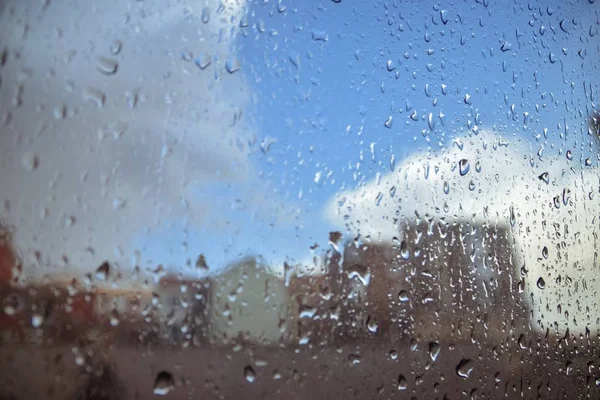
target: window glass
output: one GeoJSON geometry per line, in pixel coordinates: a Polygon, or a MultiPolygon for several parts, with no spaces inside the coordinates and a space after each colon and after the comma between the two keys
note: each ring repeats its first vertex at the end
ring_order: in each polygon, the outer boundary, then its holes
{"type": "Polygon", "coordinates": [[[600,310],[598,238],[600,231],[600,87],[600,8],[597,0],[535,1],[464,0],[435,2],[322,0],[317,2],[240,0],[87,2],[47,0],[5,0],[0,5],[0,369],[0,398],[22,399],[249,398],[598,398],[600,394],[600,310]]]}

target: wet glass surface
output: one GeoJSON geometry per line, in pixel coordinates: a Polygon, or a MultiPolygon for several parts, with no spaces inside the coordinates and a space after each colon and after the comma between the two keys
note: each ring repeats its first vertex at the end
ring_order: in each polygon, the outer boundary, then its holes
{"type": "Polygon", "coordinates": [[[324,0],[319,2],[242,0],[85,2],[0,0],[0,372],[0,399],[285,398],[387,399],[600,398],[600,309],[598,243],[600,228],[600,107],[598,103],[600,64],[600,7],[597,0],[512,2],[487,0],[445,2],[324,0]]]}

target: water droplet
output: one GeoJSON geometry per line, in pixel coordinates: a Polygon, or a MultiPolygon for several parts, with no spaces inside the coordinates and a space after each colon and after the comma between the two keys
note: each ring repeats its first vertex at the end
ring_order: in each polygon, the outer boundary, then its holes
{"type": "Polygon", "coordinates": [[[409,300],[408,292],[405,290],[401,290],[398,295],[398,300],[401,302],[408,302],[409,300]]]}
{"type": "Polygon", "coordinates": [[[408,383],[404,376],[403,375],[399,375],[398,379],[398,383],[397,386],[398,390],[406,390],[408,387],[408,383]]]}
{"type": "Polygon", "coordinates": [[[429,351],[430,357],[432,361],[436,361],[437,358],[441,350],[441,346],[436,342],[430,342],[429,347],[429,351]]]}
{"type": "Polygon", "coordinates": [[[194,61],[195,64],[202,70],[206,69],[211,63],[211,57],[206,53],[201,53],[194,61]]]}
{"type": "Polygon", "coordinates": [[[363,265],[359,264],[353,264],[349,269],[347,275],[350,280],[357,278],[361,282],[363,286],[368,286],[370,282],[371,277],[369,268],[363,265]]]}
{"type": "Polygon", "coordinates": [[[210,19],[210,12],[207,6],[202,9],[201,18],[202,22],[204,23],[208,23],[210,19]]]}
{"type": "Polygon", "coordinates": [[[111,326],[115,327],[119,325],[120,321],[120,317],[117,311],[118,310],[112,310],[109,316],[109,321],[111,326]]]}
{"type": "Polygon", "coordinates": [[[545,172],[540,175],[539,176],[538,178],[547,184],[549,184],[549,173],[547,172],[545,172]]]}
{"type": "Polygon", "coordinates": [[[324,42],[328,40],[328,35],[326,31],[314,30],[312,32],[312,39],[315,41],[322,41],[324,42]]]}
{"type": "Polygon", "coordinates": [[[32,316],[31,321],[32,326],[35,328],[40,328],[42,325],[44,321],[44,316],[38,313],[34,313],[32,316]]]}
{"type": "Polygon", "coordinates": [[[101,90],[93,88],[86,88],[83,92],[83,97],[84,101],[89,101],[91,102],[99,108],[103,107],[104,104],[106,100],[106,98],[105,94],[101,90]]]}
{"type": "Polygon", "coordinates": [[[355,354],[349,354],[348,359],[349,362],[351,366],[355,365],[360,364],[361,360],[361,358],[359,355],[355,354]]]}
{"type": "Polygon", "coordinates": [[[545,245],[542,250],[542,255],[544,259],[548,259],[548,249],[545,245]]]}
{"type": "Polygon", "coordinates": [[[429,113],[428,116],[428,125],[431,131],[433,131],[435,128],[435,121],[433,115],[433,113],[429,113]]]}
{"type": "Polygon", "coordinates": [[[448,23],[449,19],[448,15],[448,11],[446,10],[440,10],[440,15],[441,21],[442,21],[444,25],[448,23]]]}
{"type": "Polygon", "coordinates": [[[536,284],[539,289],[545,289],[545,282],[543,278],[541,276],[537,281],[537,283],[536,284]]]}
{"type": "Polygon", "coordinates": [[[202,254],[200,254],[197,259],[195,265],[196,268],[199,269],[208,270],[209,268],[207,264],[205,256],[202,254]]]}
{"type": "Polygon", "coordinates": [[[104,261],[106,262],[103,263],[96,269],[95,274],[95,278],[100,281],[106,281],[108,278],[110,270],[110,266],[108,262],[104,261]]]}
{"type": "Polygon", "coordinates": [[[109,49],[111,53],[111,54],[115,55],[119,54],[122,48],[123,43],[119,40],[115,40],[110,44],[109,49]]]}
{"type": "Polygon", "coordinates": [[[315,173],[315,175],[314,180],[315,184],[320,185],[322,177],[322,174],[320,170],[319,172],[315,173]]]}
{"type": "Polygon", "coordinates": [[[398,353],[397,351],[392,349],[391,351],[390,349],[389,355],[392,360],[394,360],[398,359],[398,353]]]}
{"type": "Polygon", "coordinates": [[[461,159],[459,162],[459,170],[460,176],[464,176],[469,172],[470,168],[470,164],[468,160],[466,159],[461,159]]]}
{"type": "Polygon", "coordinates": [[[54,107],[53,114],[55,119],[58,120],[62,120],[66,118],[67,114],[67,110],[65,105],[63,104],[61,105],[56,105],[58,106],[54,107]]]}
{"type": "Polygon", "coordinates": [[[562,193],[563,205],[568,205],[570,200],[571,195],[571,191],[569,189],[565,188],[564,188],[562,193]]]}
{"type": "Polygon", "coordinates": [[[238,60],[236,59],[229,59],[226,63],[226,68],[228,72],[228,73],[232,74],[239,70],[240,69],[240,65],[238,60]]]}
{"type": "Polygon", "coordinates": [[[244,376],[247,382],[252,383],[256,380],[256,377],[254,369],[250,366],[249,365],[245,367],[244,372],[244,376]]]}
{"type": "Polygon", "coordinates": [[[128,123],[124,121],[119,120],[112,123],[107,126],[105,132],[108,134],[112,135],[114,139],[118,139],[127,131],[129,127],[128,123]]]}
{"type": "Polygon", "coordinates": [[[474,368],[474,366],[472,360],[468,359],[462,359],[459,363],[456,368],[457,375],[463,378],[469,378],[470,375],[474,368]]]}
{"type": "Polygon", "coordinates": [[[550,52],[548,57],[550,62],[551,63],[555,63],[557,61],[557,57],[556,56],[554,53],[550,52]]]}
{"type": "Polygon", "coordinates": [[[464,99],[464,103],[470,105],[471,105],[471,98],[470,94],[465,94],[464,99]]]}
{"type": "Polygon", "coordinates": [[[173,377],[171,373],[166,371],[160,371],[156,377],[153,388],[153,392],[155,395],[159,395],[163,396],[168,394],[170,392],[175,389],[175,383],[173,377]]]}
{"type": "Polygon", "coordinates": [[[6,315],[10,316],[14,316],[22,310],[24,303],[20,296],[14,295],[6,297],[3,301],[3,310],[6,315]]]}
{"type": "Polygon", "coordinates": [[[511,205],[509,211],[510,215],[509,216],[509,222],[511,227],[514,227],[516,223],[516,218],[515,214],[514,207],[515,206],[511,205]]]}
{"type": "Polygon", "coordinates": [[[388,60],[386,66],[388,71],[391,72],[396,69],[395,68],[395,67],[392,60],[388,60]]]}
{"type": "Polygon", "coordinates": [[[518,339],[519,346],[521,349],[525,349],[527,348],[527,344],[526,337],[524,334],[521,334],[518,339]]]}
{"type": "Polygon", "coordinates": [[[400,245],[400,253],[403,259],[408,260],[410,257],[410,252],[406,240],[402,240],[402,241],[400,245]]]}
{"type": "Polygon", "coordinates": [[[22,165],[25,170],[31,172],[37,169],[39,162],[38,158],[36,154],[31,152],[28,152],[23,155],[22,160],[22,165]]]}
{"type": "Polygon", "coordinates": [[[366,323],[368,331],[373,334],[377,333],[379,327],[379,323],[378,322],[374,317],[370,316],[367,319],[367,323],[366,323]]]}
{"type": "Polygon", "coordinates": [[[102,73],[106,75],[112,75],[116,73],[118,69],[118,62],[114,59],[103,57],[99,57],[97,60],[96,65],[98,70],[102,73]]]}
{"type": "Polygon", "coordinates": [[[592,164],[592,162],[590,158],[586,158],[585,162],[585,166],[591,166],[592,164]]]}
{"type": "Polygon", "coordinates": [[[508,42],[504,41],[501,46],[501,51],[503,52],[510,51],[512,49],[512,45],[508,42]]]}
{"type": "Polygon", "coordinates": [[[391,116],[389,116],[385,122],[384,125],[387,128],[391,128],[393,123],[393,117],[391,116]]]}
{"type": "Polygon", "coordinates": [[[571,150],[567,150],[566,153],[566,157],[568,160],[572,160],[573,159],[573,155],[571,150]]]}

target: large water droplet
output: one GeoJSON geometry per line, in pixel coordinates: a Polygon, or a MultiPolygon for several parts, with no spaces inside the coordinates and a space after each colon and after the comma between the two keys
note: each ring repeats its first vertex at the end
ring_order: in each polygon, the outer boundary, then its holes
{"type": "Polygon", "coordinates": [[[462,359],[459,363],[456,368],[457,375],[463,378],[469,378],[470,375],[474,368],[474,366],[472,360],[468,359],[462,359]]]}
{"type": "Polygon", "coordinates": [[[398,300],[401,302],[408,302],[409,300],[408,292],[405,290],[401,290],[398,295],[398,300]]]}
{"type": "Polygon", "coordinates": [[[410,252],[406,240],[402,240],[402,241],[400,245],[400,253],[403,259],[408,260],[410,257],[410,252]]]}
{"type": "Polygon", "coordinates": [[[194,61],[195,64],[202,70],[206,69],[211,63],[211,56],[206,53],[201,53],[194,61]]]}
{"type": "Polygon", "coordinates": [[[470,164],[468,160],[466,159],[461,159],[459,162],[459,172],[461,176],[464,176],[469,172],[470,168],[470,164]]]}
{"type": "Polygon", "coordinates": [[[112,75],[116,73],[118,69],[118,62],[114,59],[103,57],[99,57],[97,60],[96,65],[99,71],[104,74],[107,75],[112,75]]]}
{"type": "Polygon", "coordinates": [[[313,30],[312,33],[312,37],[314,41],[324,41],[324,42],[328,40],[328,35],[326,31],[317,30],[313,30]]]}
{"type": "Polygon", "coordinates": [[[430,342],[429,347],[429,351],[430,357],[432,361],[436,361],[441,349],[441,346],[436,342],[430,342]]]}
{"type": "Polygon", "coordinates": [[[543,278],[541,276],[537,281],[537,287],[542,290],[545,289],[545,282],[543,278]]]}
{"type": "Polygon", "coordinates": [[[253,383],[256,379],[256,375],[254,369],[250,366],[249,365],[245,367],[244,372],[244,376],[247,382],[253,383]]]}
{"type": "Polygon", "coordinates": [[[236,59],[229,59],[226,63],[226,68],[228,72],[228,73],[232,74],[239,70],[240,69],[240,65],[238,60],[236,59]]]}
{"type": "Polygon", "coordinates": [[[398,383],[397,386],[398,390],[406,390],[408,387],[408,383],[404,376],[403,375],[399,375],[398,379],[398,383]]]}
{"type": "Polygon", "coordinates": [[[110,270],[110,266],[108,262],[104,262],[96,269],[95,274],[95,278],[100,281],[106,281],[108,278],[110,270]]]}
{"type": "Polygon", "coordinates": [[[40,328],[42,325],[44,321],[44,317],[42,314],[38,313],[34,313],[31,318],[31,323],[34,328],[40,328]]]}
{"type": "Polygon", "coordinates": [[[379,327],[379,323],[378,322],[374,317],[370,316],[367,319],[367,328],[369,331],[369,332],[374,334],[377,333],[379,327]]]}
{"type": "Polygon", "coordinates": [[[111,53],[111,54],[115,55],[119,54],[122,48],[123,43],[119,40],[115,40],[110,44],[109,49],[111,53]]]}
{"type": "Polygon", "coordinates": [[[549,184],[549,173],[547,172],[545,172],[540,175],[539,176],[538,178],[547,184],[549,184]]]}
{"type": "Polygon", "coordinates": [[[448,15],[448,11],[446,10],[440,10],[440,15],[441,21],[442,21],[444,25],[448,23],[449,19],[448,15]]]}
{"type": "Polygon", "coordinates": [[[153,393],[156,395],[162,395],[160,396],[166,395],[173,390],[174,390],[175,386],[173,377],[171,373],[167,371],[162,371],[157,374],[154,384],[153,389],[153,393]]]}
{"type": "Polygon", "coordinates": [[[516,218],[515,214],[514,207],[513,205],[510,205],[509,212],[509,222],[511,227],[514,227],[516,223],[516,218]]]}
{"type": "Polygon", "coordinates": [[[202,22],[204,23],[208,23],[210,19],[210,12],[207,6],[202,9],[201,18],[202,22]]]}
{"type": "Polygon", "coordinates": [[[36,154],[32,152],[27,152],[23,155],[22,160],[22,165],[25,170],[31,172],[37,169],[39,162],[38,158],[36,154]]]}
{"type": "Polygon", "coordinates": [[[385,120],[384,126],[389,129],[392,127],[393,121],[393,117],[391,116],[389,116],[386,121],[385,120]]]}
{"type": "Polygon", "coordinates": [[[364,286],[368,286],[370,282],[371,277],[369,268],[360,264],[356,264],[351,266],[348,270],[347,276],[351,280],[357,278],[364,286]]]}
{"type": "Polygon", "coordinates": [[[105,102],[106,98],[105,94],[101,90],[93,88],[86,88],[83,92],[83,97],[84,101],[88,101],[91,102],[99,108],[103,107],[103,106],[105,102]]]}
{"type": "Polygon", "coordinates": [[[4,313],[9,316],[14,316],[22,310],[24,302],[19,296],[15,295],[10,295],[4,299],[2,304],[4,313]]]}

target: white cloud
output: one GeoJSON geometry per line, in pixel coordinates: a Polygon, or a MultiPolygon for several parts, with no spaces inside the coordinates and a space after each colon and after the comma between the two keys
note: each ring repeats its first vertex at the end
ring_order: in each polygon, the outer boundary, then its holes
{"type": "MultiPolygon", "coordinates": [[[[91,270],[105,259],[116,260],[128,266],[135,239],[151,229],[185,218],[193,224],[201,224],[222,203],[222,199],[199,199],[197,193],[210,186],[224,182],[246,186],[259,179],[248,157],[250,151],[248,143],[252,127],[242,114],[250,99],[250,88],[245,79],[243,68],[232,73],[227,68],[227,61],[236,59],[235,35],[245,10],[245,1],[210,1],[205,8],[194,2],[171,4],[162,2],[98,3],[93,6],[50,2],[45,8],[35,1],[6,3],[0,22],[7,33],[3,42],[8,55],[6,64],[1,68],[0,115],[5,121],[0,142],[0,206],[7,205],[1,217],[15,228],[15,244],[30,263],[34,251],[39,251],[48,265],[62,265],[62,255],[69,257],[68,265],[91,270]],[[191,55],[212,60],[204,70],[188,59],[191,55]],[[38,167],[32,171],[31,164],[33,154],[38,167]],[[116,61],[116,72],[110,72],[116,61]]],[[[257,184],[250,191],[258,198],[263,187],[257,184]]],[[[53,271],[44,266],[38,271],[28,271],[34,274],[53,271]]]]}
{"type": "Polygon", "coordinates": [[[516,242],[515,252],[518,257],[518,269],[524,264],[529,272],[526,277],[526,296],[533,292],[534,327],[540,320],[543,326],[563,332],[569,327],[573,331],[582,331],[585,326],[600,327],[597,317],[600,295],[596,289],[598,284],[597,257],[593,249],[597,247],[599,205],[596,196],[599,181],[596,168],[578,168],[564,157],[540,160],[527,146],[516,138],[503,137],[489,132],[482,133],[458,139],[448,148],[436,154],[418,153],[407,158],[395,171],[355,189],[339,193],[325,206],[325,216],[334,224],[353,235],[360,234],[376,242],[391,243],[393,236],[402,239],[401,229],[404,223],[413,222],[418,218],[436,218],[448,221],[466,221],[476,224],[489,224],[511,228],[511,208],[514,216],[512,232],[516,242]],[[470,170],[461,177],[460,160],[467,160],[470,170]],[[544,278],[547,286],[542,290],[536,287],[539,276],[544,278]],[[548,260],[542,257],[543,246],[549,249],[548,260]],[[548,173],[548,184],[539,176],[548,173]]]}

